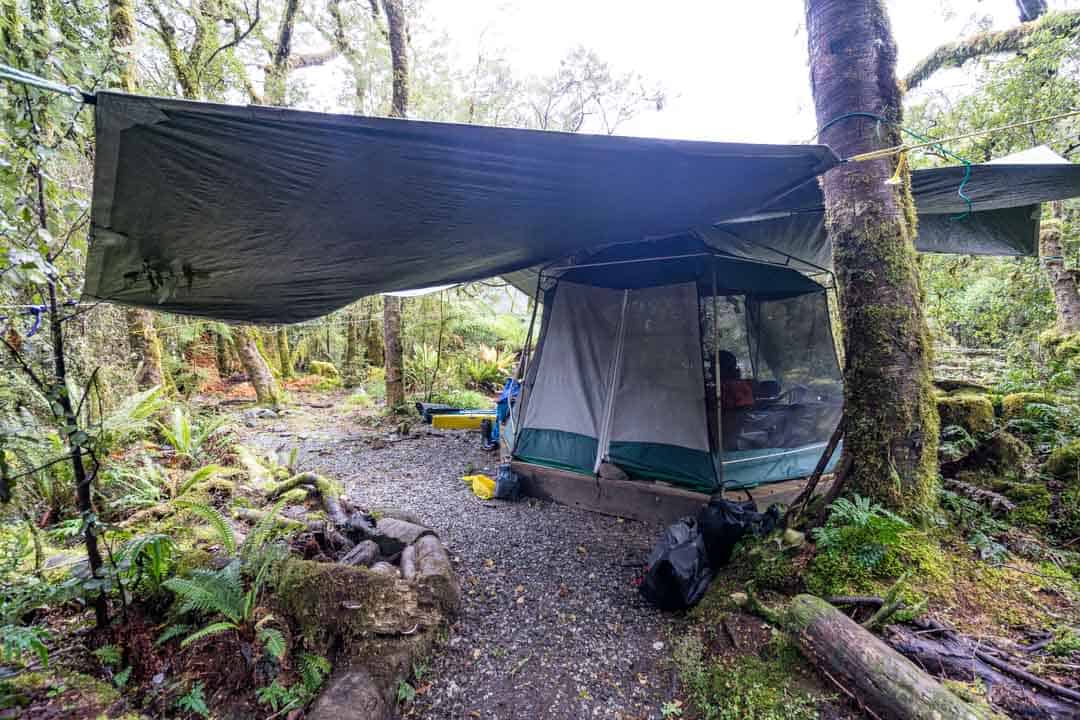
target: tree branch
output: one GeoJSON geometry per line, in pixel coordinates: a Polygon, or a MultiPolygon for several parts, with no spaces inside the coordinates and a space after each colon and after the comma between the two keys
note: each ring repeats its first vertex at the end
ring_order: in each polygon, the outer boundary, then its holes
{"type": "Polygon", "coordinates": [[[1055,38],[1068,37],[1080,32],[1080,10],[1050,12],[1033,22],[1025,22],[1003,31],[979,33],[960,41],[945,44],[937,48],[917,64],[901,81],[902,89],[906,92],[912,91],[940,69],[952,67],[960,67],[969,60],[994,54],[1020,51],[1045,40],[1045,33],[1055,38]]]}

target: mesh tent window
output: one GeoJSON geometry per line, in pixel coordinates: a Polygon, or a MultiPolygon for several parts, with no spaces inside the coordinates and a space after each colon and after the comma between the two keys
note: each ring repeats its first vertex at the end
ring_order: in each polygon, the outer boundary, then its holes
{"type": "Polygon", "coordinates": [[[791,269],[709,253],[690,252],[661,258],[625,257],[572,265],[550,272],[537,351],[526,376],[514,450],[516,459],[588,475],[596,474],[604,462],[617,466],[632,478],[664,481],[689,489],[711,493],[720,487],[745,487],[803,476],[810,472],[842,412],[842,387],[824,287],[791,269]],[[723,401],[733,384],[717,377],[717,357],[728,351],[736,358],[741,404],[723,401]]]}

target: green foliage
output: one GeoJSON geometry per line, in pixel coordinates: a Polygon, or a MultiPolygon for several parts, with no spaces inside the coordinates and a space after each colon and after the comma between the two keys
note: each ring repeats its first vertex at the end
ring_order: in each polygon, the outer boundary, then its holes
{"type": "Polygon", "coordinates": [[[149,593],[153,595],[159,592],[165,582],[170,576],[175,566],[178,547],[170,536],[157,533],[144,535],[134,538],[123,545],[116,555],[116,563],[119,569],[127,574],[130,579],[129,590],[134,592],[144,583],[149,593]]]}
{"type": "Polygon", "coordinates": [[[178,406],[174,407],[169,425],[158,423],[157,427],[165,442],[172,447],[178,457],[189,463],[194,463],[202,460],[207,441],[225,425],[226,418],[222,416],[211,418],[193,419],[185,408],[178,406]]]}
{"type": "Polygon", "coordinates": [[[179,509],[187,512],[200,518],[213,528],[221,542],[224,549],[230,554],[234,553],[237,547],[234,531],[230,523],[220,511],[208,504],[180,499],[174,501],[174,505],[179,509]]]}
{"type": "Polygon", "coordinates": [[[996,538],[1005,532],[1008,527],[1005,523],[995,519],[979,503],[947,490],[941,490],[939,494],[940,506],[947,516],[945,524],[958,530],[964,537],[969,547],[983,560],[1001,562],[1006,558],[1008,551],[996,538]]]}
{"type": "Polygon", "coordinates": [[[12,625],[2,625],[0,629],[0,660],[6,663],[23,663],[27,657],[36,657],[44,666],[48,667],[49,653],[46,643],[49,637],[48,632],[41,628],[12,625]]]}
{"type": "Polygon", "coordinates": [[[1058,657],[1068,657],[1075,653],[1080,653],[1080,632],[1068,627],[1061,627],[1055,634],[1055,638],[1051,644],[1047,646],[1047,652],[1052,655],[1058,657]]]}
{"type": "Polygon", "coordinates": [[[397,684],[396,698],[398,703],[406,704],[411,702],[415,699],[416,693],[416,689],[409,683],[403,680],[397,684]]]}
{"type": "Polygon", "coordinates": [[[152,418],[161,410],[165,403],[162,387],[156,386],[146,390],[135,393],[120,403],[115,409],[105,416],[98,434],[99,438],[99,449],[105,452],[146,436],[152,427],[152,418]]]}
{"type": "Polygon", "coordinates": [[[310,653],[303,653],[300,657],[298,667],[302,683],[309,693],[313,695],[320,689],[332,670],[331,663],[323,656],[310,653]]]}
{"type": "Polygon", "coordinates": [[[256,696],[260,704],[269,705],[271,710],[276,713],[300,703],[300,696],[290,687],[283,686],[276,677],[270,685],[256,689],[256,696]]]}
{"type": "Polygon", "coordinates": [[[932,551],[925,536],[912,528],[907,521],[866,498],[856,496],[852,499],[841,498],[832,504],[829,518],[823,527],[815,528],[811,535],[818,548],[806,577],[806,583],[811,592],[820,595],[839,594],[848,590],[866,590],[877,580],[898,577],[907,569],[924,563],[932,551]]]}
{"type": "Polygon", "coordinates": [[[205,698],[203,684],[201,681],[196,681],[186,694],[177,699],[176,703],[176,707],[183,711],[193,713],[203,718],[210,718],[210,711],[205,698]]]}
{"type": "Polygon", "coordinates": [[[799,654],[787,640],[774,639],[765,650],[762,656],[748,655],[726,660],[707,660],[700,637],[693,633],[680,639],[674,648],[674,658],[683,684],[694,707],[704,720],[813,720],[817,718],[817,699],[799,689],[794,682],[794,673],[802,664],[799,654]]]}
{"type": "Polygon", "coordinates": [[[118,666],[123,660],[120,648],[114,644],[107,644],[93,651],[94,656],[104,665],[111,667],[118,666]]]}
{"type": "Polygon", "coordinates": [[[447,390],[434,392],[430,402],[449,405],[458,408],[471,409],[477,409],[490,408],[492,404],[491,398],[485,394],[471,390],[447,390]]]}
{"type": "Polygon", "coordinates": [[[1053,450],[1046,462],[1044,468],[1047,473],[1056,478],[1072,484],[1080,484],[1080,440],[1074,440],[1053,450]]]}

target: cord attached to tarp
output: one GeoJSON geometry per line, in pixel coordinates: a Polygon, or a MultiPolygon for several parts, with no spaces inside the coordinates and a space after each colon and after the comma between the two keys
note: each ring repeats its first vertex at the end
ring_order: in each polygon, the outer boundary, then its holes
{"type": "Polygon", "coordinates": [[[40,76],[0,63],[0,80],[6,80],[69,96],[74,99],[87,104],[96,104],[96,96],[92,93],[88,93],[76,87],[54,82],[40,76]]]}
{"type": "MultiPolygon", "coordinates": [[[[967,219],[973,213],[973,201],[964,191],[971,177],[972,162],[948,150],[941,144],[945,140],[933,140],[877,113],[858,111],[840,115],[826,122],[813,137],[814,141],[827,129],[838,122],[852,118],[864,118],[873,119],[878,122],[894,125],[903,132],[921,141],[923,145],[910,147],[903,145],[887,149],[895,152],[874,151],[874,153],[884,153],[877,157],[886,157],[892,154],[900,154],[893,176],[885,182],[889,185],[900,185],[902,174],[907,168],[907,152],[918,147],[933,147],[941,153],[963,164],[965,171],[957,190],[957,194],[966,204],[966,212],[949,217],[953,222],[967,219]]],[[[846,162],[872,158],[861,157],[872,153],[865,153],[843,160],[846,162]]]]}

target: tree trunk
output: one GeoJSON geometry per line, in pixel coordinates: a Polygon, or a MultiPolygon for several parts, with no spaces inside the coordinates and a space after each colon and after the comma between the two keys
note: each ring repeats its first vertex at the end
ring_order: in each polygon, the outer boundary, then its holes
{"type": "MultiPolygon", "coordinates": [[[[933,396],[929,344],[913,241],[917,222],[910,190],[910,173],[903,171],[900,186],[886,184],[898,163],[896,156],[864,162],[848,162],[828,172],[822,181],[826,207],[826,223],[839,283],[845,345],[845,411],[847,422],[844,451],[852,457],[847,488],[909,515],[933,506],[937,466],[938,420],[933,396]]],[[[843,157],[899,144],[900,92],[895,75],[896,50],[882,0],[806,0],[806,9],[812,86],[821,140],[843,157]],[[884,123],[846,113],[869,112],[888,119],[884,123]]]]}
{"type": "Polygon", "coordinates": [[[393,409],[405,404],[404,388],[401,329],[401,298],[387,295],[383,297],[384,309],[383,317],[384,335],[386,403],[387,408],[393,409]]]}
{"type": "Polygon", "coordinates": [[[361,372],[361,361],[359,356],[360,334],[359,324],[356,316],[357,308],[351,308],[346,311],[346,341],[342,372],[343,382],[344,387],[354,387],[359,384],[361,372]]]}
{"type": "Polygon", "coordinates": [[[385,363],[383,341],[383,334],[375,318],[376,298],[372,297],[363,301],[365,305],[364,333],[365,337],[364,348],[365,359],[368,364],[379,367],[383,367],[385,363]]]}
{"type": "Polygon", "coordinates": [[[1071,334],[1080,331],[1080,291],[1078,291],[1078,274],[1076,270],[1066,268],[1062,244],[1062,231],[1060,223],[1056,221],[1044,224],[1040,236],[1040,257],[1052,290],[1057,319],[1056,326],[1060,333],[1071,334]]]}
{"type": "MultiPolygon", "coordinates": [[[[383,9],[387,17],[393,76],[391,112],[392,117],[404,118],[407,114],[409,87],[409,73],[407,49],[407,33],[406,20],[402,0],[382,0],[383,9]]],[[[404,404],[403,366],[401,328],[401,310],[403,302],[401,298],[385,295],[384,300],[384,337],[386,397],[386,406],[392,409],[404,404]]]]}
{"type": "Polygon", "coordinates": [[[131,350],[138,359],[139,363],[136,373],[136,384],[143,389],[164,384],[165,377],[162,365],[162,351],[160,341],[154,328],[152,312],[145,309],[128,307],[125,314],[131,350]]]}
{"type": "Polygon", "coordinates": [[[388,22],[388,32],[392,65],[392,101],[390,114],[392,117],[405,118],[407,113],[409,90],[409,67],[407,50],[408,34],[406,19],[402,0],[381,0],[388,22]]]}
{"type": "Polygon", "coordinates": [[[280,405],[282,398],[279,388],[270,368],[259,349],[256,329],[248,326],[234,328],[233,333],[234,342],[242,364],[249,380],[255,389],[257,402],[264,405],[280,405]]]}
{"type": "Polygon", "coordinates": [[[969,705],[895,650],[824,600],[810,595],[797,595],[784,613],[783,624],[795,637],[804,655],[831,681],[884,720],[991,720],[994,716],[991,712],[969,705]]]}
{"type": "Polygon", "coordinates": [[[275,335],[277,351],[279,359],[282,380],[293,378],[294,370],[292,356],[287,331],[285,327],[279,327],[275,335]]]}
{"type": "Polygon", "coordinates": [[[220,330],[214,330],[215,339],[216,363],[220,380],[224,380],[232,374],[232,364],[230,361],[229,344],[225,335],[220,330]]]}

